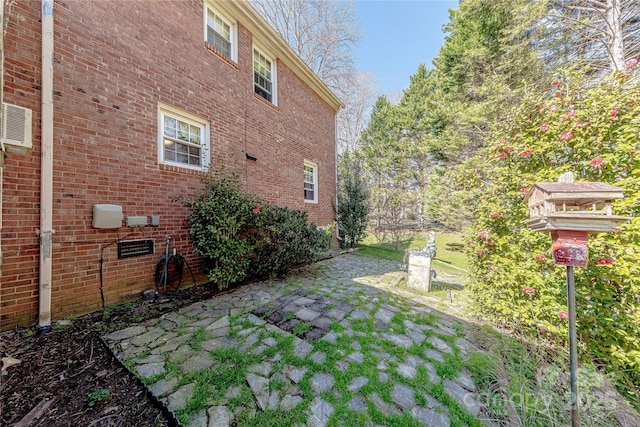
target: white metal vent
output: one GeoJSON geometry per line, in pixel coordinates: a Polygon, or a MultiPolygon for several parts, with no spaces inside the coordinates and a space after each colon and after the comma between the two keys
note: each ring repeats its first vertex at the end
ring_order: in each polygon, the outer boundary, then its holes
{"type": "Polygon", "coordinates": [[[0,136],[2,144],[7,152],[28,155],[32,147],[32,110],[3,102],[2,107],[2,111],[0,123],[0,136]]]}

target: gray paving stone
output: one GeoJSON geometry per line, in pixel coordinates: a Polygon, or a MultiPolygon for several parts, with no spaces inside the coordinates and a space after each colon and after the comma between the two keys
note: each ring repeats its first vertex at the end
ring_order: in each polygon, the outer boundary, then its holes
{"type": "Polygon", "coordinates": [[[248,336],[243,343],[240,348],[240,351],[246,351],[250,348],[252,347],[259,342],[259,335],[257,332],[248,336]]]}
{"type": "Polygon", "coordinates": [[[315,394],[319,394],[324,391],[329,390],[333,387],[334,383],[334,378],[332,375],[324,373],[315,373],[311,378],[311,387],[315,394]]]}
{"type": "Polygon", "coordinates": [[[380,308],[374,315],[375,318],[380,320],[386,323],[391,323],[393,317],[395,313],[392,311],[384,308],[380,308]]]}
{"type": "Polygon", "coordinates": [[[462,370],[454,380],[458,384],[467,390],[471,392],[476,392],[476,386],[468,370],[464,369],[466,370],[462,370]]]}
{"type": "Polygon", "coordinates": [[[170,353],[169,358],[170,361],[176,364],[180,364],[186,360],[187,358],[191,356],[192,352],[191,348],[188,344],[183,344],[174,351],[170,353]]]}
{"type": "Polygon", "coordinates": [[[336,343],[337,343],[338,334],[334,331],[329,331],[321,340],[327,341],[335,344],[336,343]]]}
{"type": "Polygon", "coordinates": [[[426,338],[425,334],[417,330],[409,329],[408,329],[406,333],[417,345],[421,345],[424,341],[426,338]]]}
{"type": "Polygon", "coordinates": [[[400,363],[396,369],[399,375],[403,376],[405,378],[410,379],[414,379],[417,373],[416,368],[408,364],[402,363],[400,363]]]}
{"type": "Polygon", "coordinates": [[[433,383],[439,383],[441,382],[441,378],[437,373],[436,369],[435,368],[431,363],[427,362],[426,361],[423,365],[427,370],[429,378],[429,381],[433,383]]]}
{"type": "Polygon", "coordinates": [[[139,347],[141,346],[145,346],[150,343],[156,340],[167,332],[165,330],[159,327],[153,327],[155,328],[150,328],[144,333],[130,340],[131,344],[139,347]]]}
{"type": "Polygon", "coordinates": [[[316,352],[311,355],[311,360],[318,364],[321,364],[325,362],[327,355],[326,357],[326,353],[320,352],[316,352]]]}
{"type": "Polygon", "coordinates": [[[300,306],[304,306],[309,305],[315,303],[316,300],[314,299],[309,298],[305,297],[299,297],[293,300],[293,302],[300,306]]]}
{"type": "Polygon", "coordinates": [[[450,422],[449,418],[445,415],[434,410],[417,406],[412,408],[411,413],[412,417],[421,422],[426,426],[431,427],[450,427],[450,422]]]}
{"type": "Polygon", "coordinates": [[[180,367],[184,373],[193,373],[201,371],[208,369],[213,366],[214,362],[207,352],[198,352],[192,356],[182,363],[180,367]]]}
{"type": "Polygon", "coordinates": [[[303,401],[303,398],[297,395],[293,395],[287,394],[282,399],[280,403],[280,409],[285,411],[289,411],[293,409],[299,404],[303,401]]]}
{"type": "Polygon", "coordinates": [[[147,387],[152,394],[152,395],[158,398],[163,397],[173,392],[179,383],[179,378],[172,378],[170,379],[162,379],[147,387]]]}
{"type": "Polygon", "coordinates": [[[466,360],[468,359],[471,352],[476,352],[479,350],[474,345],[467,340],[463,338],[456,338],[454,341],[455,346],[459,347],[461,357],[466,360]]]}
{"type": "Polygon", "coordinates": [[[346,372],[349,368],[349,363],[343,360],[339,360],[337,361],[336,362],[336,367],[339,371],[344,372],[346,372]]]}
{"type": "Polygon", "coordinates": [[[108,339],[114,341],[119,341],[141,335],[147,331],[147,328],[142,326],[132,326],[112,333],[107,336],[108,339]]]}
{"type": "Polygon", "coordinates": [[[370,317],[370,313],[367,311],[360,308],[358,308],[351,312],[350,317],[351,319],[358,320],[362,320],[366,319],[370,317]]]}
{"type": "Polygon", "coordinates": [[[335,308],[325,311],[324,316],[325,316],[329,318],[333,321],[338,321],[338,322],[344,319],[346,315],[346,312],[342,310],[335,308]]]}
{"type": "Polygon", "coordinates": [[[359,413],[364,413],[368,410],[368,406],[366,401],[363,396],[359,395],[355,395],[352,399],[349,404],[349,409],[359,413]]]}
{"type": "Polygon", "coordinates": [[[235,418],[234,415],[226,406],[211,406],[207,411],[209,422],[208,427],[230,427],[235,418]]]}
{"type": "Polygon", "coordinates": [[[184,386],[175,391],[175,392],[167,397],[166,402],[166,406],[170,411],[175,412],[185,408],[188,401],[191,398],[196,384],[192,383],[184,386]]]}
{"type": "Polygon", "coordinates": [[[395,383],[390,394],[392,401],[401,408],[407,410],[412,408],[416,405],[415,396],[413,388],[408,386],[404,384],[395,383]]]}
{"type": "Polygon", "coordinates": [[[202,410],[192,416],[190,420],[185,426],[186,427],[208,427],[208,419],[207,414],[205,410],[202,410]]]}
{"type": "Polygon", "coordinates": [[[269,396],[268,402],[267,404],[267,408],[271,410],[277,410],[280,405],[280,391],[278,390],[272,390],[269,396]]]}
{"type": "Polygon", "coordinates": [[[359,364],[362,364],[364,361],[364,356],[363,354],[359,352],[357,352],[349,354],[348,358],[353,361],[359,364]]]}
{"type": "Polygon", "coordinates": [[[401,413],[395,406],[390,404],[386,402],[376,393],[371,393],[368,397],[369,399],[378,410],[379,411],[386,415],[397,415],[401,413]]]}
{"type": "Polygon", "coordinates": [[[234,337],[230,337],[226,336],[227,337],[221,337],[206,341],[202,342],[201,346],[203,351],[209,351],[219,349],[226,349],[236,347],[238,346],[238,339],[234,337]]]}
{"type": "Polygon", "coordinates": [[[312,310],[308,308],[304,308],[295,313],[296,317],[304,321],[311,321],[315,319],[320,316],[320,313],[312,310]]]}
{"type": "Polygon", "coordinates": [[[154,354],[168,353],[174,351],[183,344],[188,341],[190,337],[187,335],[183,335],[181,336],[177,336],[169,340],[165,343],[153,349],[151,353],[154,354]]]}
{"type": "Polygon", "coordinates": [[[163,355],[158,354],[152,354],[140,360],[136,360],[135,363],[139,365],[151,363],[155,363],[164,362],[165,359],[163,355]]]}
{"type": "Polygon", "coordinates": [[[269,397],[269,392],[268,388],[269,380],[266,378],[253,374],[249,373],[246,377],[247,382],[255,398],[257,403],[261,410],[266,411],[269,397]]]}
{"type": "Polygon", "coordinates": [[[287,372],[287,375],[291,381],[292,381],[297,384],[303,379],[305,375],[308,370],[308,368],[304,367],[300,368],[296,367],[290,367],[287,372]]]}
{"type": "Polygon", "coordinates": [[[449,353],[453,353],[453,351],[450,345],[442,339],[435,336],[430,336],[427,338],[427,342],[428,342],[434,346],[438,350],[442,352],[449,353]]]}
{"type": "Polygon", "coordinates": [[[155,363],[149,363],[136,366],[136,370],[138,375],[142,377],[148,378],[158,374],[165,373],[164,362],[157,362],[155,363]]]}
{"type": "Polygon", "coordinates": [[[307,354],[313,350],[313,346],[310,344],[296,337],[294,337],[294,355],[301,358],[304,358],[307,354]]]}
{"type": "Polygon", "coordinates": [[[437,350],[429,349],[425,349],[424,352],[425,357],[444,363],[444,358],[441,352],[437,350]]]}
{"type": "Polygon", "coordinates": [[[268,378],[271,374],[272,370],[272,366],[271,364],[266,362],[262,362],[262,363],[252,365],[248,367],[248,372],[260,375],[260,376],[268,378]]]}
{"type": "Polygon", "coordinates": [[[361,376],[353,379],[353,381],[351,382],[347,388],[349,392],[355,392],[359,390],[368,383],[368,378],[361,376]]]}
{"type": "Polygon", "coordinates": [[[265,324],[266,322],[262,319],[258,317],[253,314],[249,314],[247,317],[247,320],[251,323],[256,326],[260,326],[265,324]]]}
{"type": "Polygon", "coordinates": [[[389,379],[389,374],[383,371],[379,373],[378,377],[378,381],[382,383],[386,383],[389,379]]]}
{"type": "Polygon", "coordinates": [[[382,333],[381,336],[385,339],[392,342],[393,343],[406,349],[410,348],[413,344],[413,341],[408,337],[404,335],[400,335],[388,333],[382,333]]]}
{"type": "Polygon", "coordinates": [[[269,347],[273,347],[277,345],[277,340],[273,337],[267,337],[261,342],[265,345],[269,347]]]}
{"type": "Polygon", "coordinates": [[[445,378],[443,385],[447,393],[453,398],[454,398],[464,406],[472,415],[477,416],[481,410],[479,403],[475,399],[472,394],[456,383],[445,378]]]}
{"type": "Polygon", "coordinates": [[[316,397],[310,406],[310,410],[311,414],[307,422],[307,427],[322,427],[326,426],[330,417],[333,413],[334,409],[332,405],[324,400],[318,397],[316,397]]]}

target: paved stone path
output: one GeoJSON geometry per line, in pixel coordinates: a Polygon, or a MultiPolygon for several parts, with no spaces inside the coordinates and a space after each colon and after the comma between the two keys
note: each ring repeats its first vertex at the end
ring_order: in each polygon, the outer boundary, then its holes
{"type": "Polygon", "coordinates": [[[347,254],[311,265],[285,282],[251,284],[138,325],[111,333],[106,339],[114,353],[146,383],[150,391],[172,411],[185,426],[215,427],[236,425],[259,426],[271,425],[320,427],[330,425],[375,426],[408,426],[493,425],[484,415],[476,394],[476,387],[469,373],[460,366],[475,348],[464,336],[464,327],[454,318],[444,316],[417,302],[394,293],[399,276],[399,264],[376,258],[347,254]]]}

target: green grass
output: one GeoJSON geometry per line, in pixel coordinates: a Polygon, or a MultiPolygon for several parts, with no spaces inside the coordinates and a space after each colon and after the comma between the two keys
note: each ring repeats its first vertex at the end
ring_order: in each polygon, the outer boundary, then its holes
{"type": "MultiPolygon", "coordinates": [[[[446,270],[460,273],[460,270],[466,270],[468,266],[467,259],[462,246],[464,243],[462,235],[455,233],[436,233],[436,246],[437,250],[434,265],[439,268],[453,267],[446,270]]],[[[365,255],[374,256],[401,262],[407,249],[423,249],[426,244],[426,232],[416,232],[403,241],[399,250],[395,250],[392,244],[387,241],[378,244],[376,239],[372,234],[368,234],[367,236],[359,246],[358,252],[365,255]]]]}

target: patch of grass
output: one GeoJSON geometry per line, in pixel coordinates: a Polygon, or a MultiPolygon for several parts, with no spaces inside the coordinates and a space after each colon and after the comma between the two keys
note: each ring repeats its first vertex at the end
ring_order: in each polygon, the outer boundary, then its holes
{"type": "Polygon", "coordinates": [[[311,330],[312,326],[310,323],[306,322],[300,322],[294,327],[293,332],[296,335],[302,335],[307,332],[311,330]]]}
{"type": "Polygon", "coordinates": [[[202,350],[202,343],[207,340],[212,336],[208,333],[204,327],[199,327],[194,330],[192,335],[187,342],[188,344],[193,350],[200,351],[202,350]]]}

